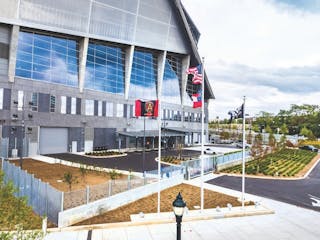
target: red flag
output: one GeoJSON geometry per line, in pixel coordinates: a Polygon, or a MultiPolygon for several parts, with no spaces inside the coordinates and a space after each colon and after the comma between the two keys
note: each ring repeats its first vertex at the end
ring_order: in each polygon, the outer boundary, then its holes
{"type": "Polygon", "coordinates": [[[197,108],[202,107],[201,92],[199,92],[195,94],[192,94],[193,108],[197,108]]]}

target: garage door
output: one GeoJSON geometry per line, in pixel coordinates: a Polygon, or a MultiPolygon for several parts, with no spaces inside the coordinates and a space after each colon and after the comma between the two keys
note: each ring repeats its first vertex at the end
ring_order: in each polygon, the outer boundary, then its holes
{"type": "Polygon", "coordinates": [[[66,128],[40,128],[40,154],[63,153],[68,151],[68,129],[66,128]]]}

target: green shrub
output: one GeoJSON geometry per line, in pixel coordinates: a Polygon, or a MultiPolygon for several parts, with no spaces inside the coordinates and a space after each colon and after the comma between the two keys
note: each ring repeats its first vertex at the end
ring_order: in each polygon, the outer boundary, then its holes
{"type": "MultiPolygon", "coordinates": [[[[39,216],[35,215],[31,207],[27,205],[27,199],[23,197],[15,197],[14,195],[17,191],[12,182],[6,183],[4,181],[4,175],[2,171],[0,171],[0,230],[15,230],[17,225],[19,224],[21,229],[34,229],[41,228],[42,219],[39,216]]],[[[0,239],[6,239],[4,234],[0,239]]]]}

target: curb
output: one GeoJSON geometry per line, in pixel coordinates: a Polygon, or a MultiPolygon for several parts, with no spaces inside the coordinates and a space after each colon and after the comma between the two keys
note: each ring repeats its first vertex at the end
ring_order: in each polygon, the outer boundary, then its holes
{"type": "MultiPolygon", "coordinates": [[[[51,232],[73,231],[86,230],[105,229],[125,227],[160,224],[171,223],[176,222],[173,212],[164,212],[159,215],[156,213],[144,214],[142,218],[139,214],[131,215],[131,222],[123,222],[100,224],[86,225],[78,226],[74,226],[62,228],[51,228],[46,231],[51,232]]],[[[228,208],[212,209],[204,209],[202,214],[199,210],[189,210],[183,217],[183,222],[217,219],[225,218],[240,217],[261,215],[274,214],[274,211],[262,205],[256,206],[247,206],[243,209],[240,207],[233,207],[230,211],[228,208]]]]}

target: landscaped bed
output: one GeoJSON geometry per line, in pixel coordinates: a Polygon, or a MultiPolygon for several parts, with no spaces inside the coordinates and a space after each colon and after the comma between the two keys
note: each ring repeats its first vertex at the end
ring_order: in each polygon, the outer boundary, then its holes
{"type": "Polygon", "coordinates": [[[109,151],[103,150],[105,151],[98,151],[86,152],[85,154],[86,156],[95,157],[115,157],[122,156],[126,155],[126,154],[116,151],[109,151]]]}
{"type": "MultiPolygon", "coordinates": [[[[30,159],[23,159],[23,169],[29,173],[34,174],[36,178],[40,179],[44,182],[48,182],[53,187],[61,191],[67,192],[70,191],[69,184],[65,180],[65,174],[70,173],[74,179],[74,181],[71,186],[71,190],[75,190],[84,189],[88,186],[104,183],[111,179],[109,172],[103,172],[89,170],[82,168],[72,167],[60,164],[51,164],[43,162],[30,159]],[[83,175],[83,169],[85,172],[83,175]]],[[[120,174],[117,179],[128,179],[128,175],[120,174]]],[[[20,161],[13,161],[13,163],[18,166],[20,161]]]]}
{"type": "MultiPolygon", "coordinates": [[[[84,225],[97,224],[108,223],[123,222],[130,221],[130,214],[137,214],[141,212],[146,213],[157,213],[157,197],[158,197],[157,193],[141,199],[129,204],[125,205],[114,210],[109,211],[103,214],[81,222],[75,225],[84,225]]],[[[186,203],[189,210],[193,210],[200,206],[200,188],[191,185],[185,184],[181,184],[161,191],[161,205],[160,203],[161,212],[172,212],[172,203],[175,199],[179,191],[183,198],[186,203]]],[[[204,208],[207,209],[207,208],[226,207],[229,202],[233,206],[241,206],[241,202],[238,201],[237,198],[216,192],[204,189],[204,208]]],[[[249,202],[248,205],[253,205],[253,202],[249,202]]]]}
{"type": "MultiPolygon", "coordinates": [[[[245,168],[246,174],[261,175],[269,176],[290,177],[299,177],[303,175],[313,162],[312,160],[316,160],[317,153],[309,151],[297,149],[283,149],[278,152],[266,155],[266,156],[260,159],[254,160],[247,162],[245,168]]],[[[242,166],[241,164],[222,170],[222,172],[239,174],[242,170],[242,166]]]]}

